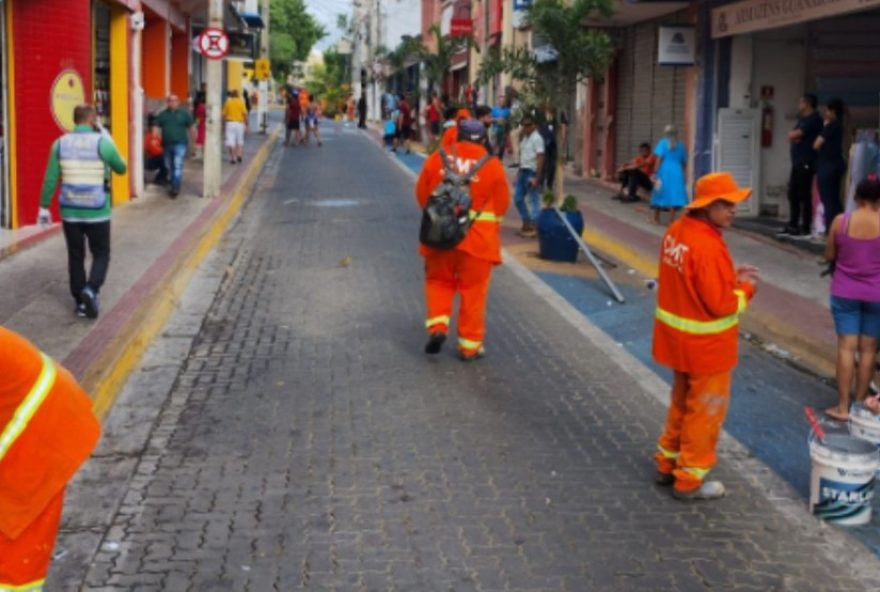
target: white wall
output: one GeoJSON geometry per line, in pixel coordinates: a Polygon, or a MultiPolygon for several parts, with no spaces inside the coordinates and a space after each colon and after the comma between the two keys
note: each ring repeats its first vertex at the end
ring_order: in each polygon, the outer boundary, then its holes
{"type": "Polygon", "coordinates": [[[790,145],[786,136],[796,122],[797,116],[798,100],[805,90],[806,51],[804,43],[806,32],[804,27],[792,27],[754,35],[752,94],[753,107],[762,108],[760,93],[762,86],[774,86],[774,98],[767,103],[774,108],[773,142],[771,147],[761,149],[762,182],[760,196],[762,210],[768,206],[777,206],[780,217],[788,217],[787,187],[790,174],[790,145]]]}
{"type": "Polygon", "coordinates": [[[752,108],[752,90],[753,50],[754,45],[752,35],[736,36],[732,41],[729,98],[729,107],[737,109],[752,108]]]}

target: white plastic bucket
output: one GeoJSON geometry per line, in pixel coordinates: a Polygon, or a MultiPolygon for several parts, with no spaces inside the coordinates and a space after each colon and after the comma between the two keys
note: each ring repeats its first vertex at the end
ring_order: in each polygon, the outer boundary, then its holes
{"type": "Polygon", "coordinates": [[[861,403],[856,403],[851,406],[849,427],[850,433],[852,436],[874,443],[880,450],[880,415],[875,415],[861,403]]]}
{"type": "Polygon", "coordinates": [[[843,434],[828,434],[823,443],[811,435],[809,445],[812,462],[810,496],[810,507],[813,514],[826,521],[844,525],[861,525],[869,523],[871,519],[874,490],[875,474],[880,466],[880,452],[873,443],[843,434]]]}

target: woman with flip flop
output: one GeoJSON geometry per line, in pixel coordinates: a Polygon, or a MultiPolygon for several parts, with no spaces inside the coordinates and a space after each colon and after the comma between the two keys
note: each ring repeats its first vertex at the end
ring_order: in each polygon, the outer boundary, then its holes
{"type": "Polygon", "coordinates": [[[869,396],[869,386],[875,370],[875,362],[880,334],[880,179],[874,174],[857,185],[855,197],[856,207],[852,212],[835,217],[828,234],[825,257],[834,267],[831,289],[831,310],[838,338],[838,348],[836,376],[839,399],[838,404],[825,410],[826,415],[838,421],[848,421],[851,392],[855,382],[855,397],[874,413],[880,413],[880,395],[869,396]]]}

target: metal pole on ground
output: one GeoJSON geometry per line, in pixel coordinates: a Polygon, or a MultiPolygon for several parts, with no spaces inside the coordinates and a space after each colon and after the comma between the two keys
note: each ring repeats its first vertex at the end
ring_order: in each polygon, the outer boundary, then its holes
{"type": "MultiPolygon", "coordinates": [[[[259,94],[258,117],[260,132],[266,135],[268,128],[268,80],[259,80],[259,94]]],[[[269,59],[269,42],[270,0],[262,0],[262,15],[264,23],[264,27],[260,36],[261,43],[260,54],[260,58],[269,59]]]]}
{"type": "Polygon", "coordinates": [[[554,206],[554,209],[561,220],[587,257],[615,298],[620,304],[625,302],[624,297],[606,273],[601,263],[581,237],[572,226],[565,215],[559,208],[554,206]]]}
{"type": "MultiPolygon", "coordinates": [[[[206,133],[204,149],[203,190],[203,196],[208,198],[218,196],[220,192],[222,176],[222,153],[221,140],[222,130],[221,107],[221,93],[223,60],[207,59],[206,92],[206,133]]],[[[224,7],[223,0],[210,0],[208,20],[209,26],[223,29],[223,13],[224,7]]]]}

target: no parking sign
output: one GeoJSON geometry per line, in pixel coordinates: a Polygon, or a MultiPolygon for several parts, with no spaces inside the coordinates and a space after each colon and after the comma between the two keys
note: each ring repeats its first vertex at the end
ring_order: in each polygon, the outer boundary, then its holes
{"type": "Polygon", "coordinates": [[[229,38],[224,30],[216,27],[208,27],[201,32],[197,39],[196,44],[200,53],[209,59],[221,59],[228,54],[230,45],[229,38]]]}

